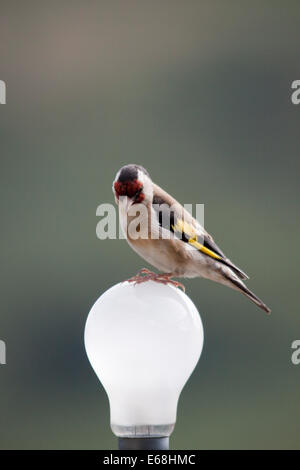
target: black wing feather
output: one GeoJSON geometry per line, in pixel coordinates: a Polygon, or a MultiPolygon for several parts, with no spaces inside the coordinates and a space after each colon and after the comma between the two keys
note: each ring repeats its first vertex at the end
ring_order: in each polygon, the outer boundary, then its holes
{"type": "MultiPolygon", "coordinates": [[[[173,233],[175,233],[178,238],[184,242],[188,243],[190,236],[183,231],[181,232],[174,232],[174,227],[176,226],[176,222],[178,218],[178,214],[173,210],[171,208],[167,201],[162,197],[154,194],[153,198],[152,205],[157,215],[158,220],[159,224],[162,228],[166,229],[173,233]]],[[[226,265],[232,269],[236,273],[240,279],[248,279],[247,275],[230,261],[209,235],[204,234],[201,238],[201,243],[207,248],[213,252],[222,258],[216,261],[220,262],[226,265]]]]}

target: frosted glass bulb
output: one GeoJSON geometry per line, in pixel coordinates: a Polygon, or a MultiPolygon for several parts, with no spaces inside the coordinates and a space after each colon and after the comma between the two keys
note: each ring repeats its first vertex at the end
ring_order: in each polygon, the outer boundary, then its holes
{"type": "Polygon", "coordinates": [[[88,316],[85,329],[85,346],[90,363],[103,385],[109,397],[112,430],[119,437],[149,437],[170,436],[176,421],[177,402],[182,389],[196,365],[201,354],[203,343],[203,326],[198,312],[191,299],[178,288],[149,281],[135,286],[128,282],[117,284],[104,293],[93,306],[88,316]]]}

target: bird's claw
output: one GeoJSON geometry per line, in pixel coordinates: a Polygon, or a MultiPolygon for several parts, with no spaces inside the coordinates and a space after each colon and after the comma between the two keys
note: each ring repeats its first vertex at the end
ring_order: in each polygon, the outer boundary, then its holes
{"type": "Polygon", "coordinates": [[[178,287],[182,289],[184,293],[185,291],[185,286],[181,283],[177,281],[171,279],[172,275],[170,274],[159,274],[152,272],[145,268],[141,268],[136,275],[126,281],[128,282],[132,282],[135,284],[133,285],[139,284],[152,280],[152,281],[164,284],[164,285],[169,284],[173,285],[174,287],[178,287]]]}

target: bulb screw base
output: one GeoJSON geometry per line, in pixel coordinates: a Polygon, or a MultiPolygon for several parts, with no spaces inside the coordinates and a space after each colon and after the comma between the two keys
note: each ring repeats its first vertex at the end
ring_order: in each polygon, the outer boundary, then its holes
{"type": "Polygon", "coordinates": [[[118,449],[121,450],[169,450],[169,437],[146,437],[136,438],[118,437],[118,449]]]}

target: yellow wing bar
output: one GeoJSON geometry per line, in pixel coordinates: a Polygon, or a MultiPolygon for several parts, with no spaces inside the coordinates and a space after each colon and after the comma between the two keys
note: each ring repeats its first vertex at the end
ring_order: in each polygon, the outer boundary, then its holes
{"type": "Polygon", "coordinates": [[[187,242],[196,248],[200,251],[215,259],[219,260],[222,259],[219,255],[215,254],[214,252],[207,248],[206,247],[195,240],[190,238],[187,242]]]}
{"type": "Polygon", "coordinates": [[[183,233],[189,237],[188,239],[188,243],[193,246],[198,250],[215,259],[219,260],[223,259],[222,258],[211,250],[207,248],[203,245],[197,241],[197,235],[195,229],[189,224],[188,224],[179,218],[176,223],[175,228],[173,224],[172,226],[173,230],[179,232],[183,233]]]}

